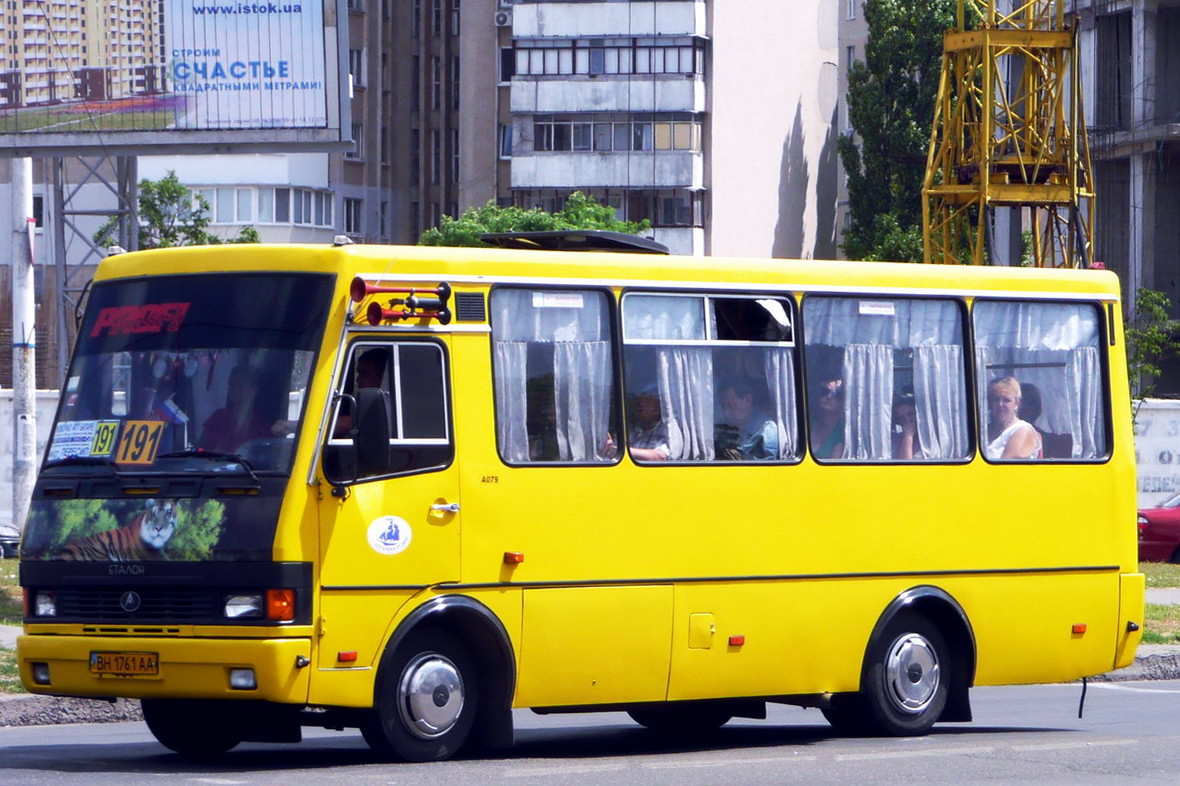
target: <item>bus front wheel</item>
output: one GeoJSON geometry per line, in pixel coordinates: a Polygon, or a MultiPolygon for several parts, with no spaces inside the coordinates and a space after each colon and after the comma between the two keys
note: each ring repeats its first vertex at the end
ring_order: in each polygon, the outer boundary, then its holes
{"type": "Polygon", "coordinates": [[[141,705],[146,725],[158,742],[173,751],[187,757],[200,759],[215,757],[233,748],[241,742],[241,734],[237,728],[227,717],[229,710],[222,705],[193,700],[142,699],[141,705]]]}
{"type": "Polygon", "coordinates": [[[436,761],[453,757],[465,742],[471,730],[479,697],[475,669],[467,651],[452,634],[439,630],[423,630],[411,633],[384,659],[378,677],[375,706],[368,721],[361,729],[363,737],[373,750],[388,758],[407,761],[436,761]]]}
{"type": "Polygon", "coordinates": [[[891,620],[868,655],[863,684],[864,719],[871,731],[888,736],[913,736],[925,734],[939,719],[946,705],[948,693],[948,680],[951,673],[948,650],[941,632],[927,617],[914,613],[902,613],[891,620]]]}

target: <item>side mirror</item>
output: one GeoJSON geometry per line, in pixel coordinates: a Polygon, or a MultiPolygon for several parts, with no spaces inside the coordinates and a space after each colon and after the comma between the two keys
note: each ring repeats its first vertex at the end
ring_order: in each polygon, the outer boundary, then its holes
{"type": "Polygon", "coordinates": [[[361,388],[355,392],[354,441],[357,463],[357,475],[361,477],[386,474],[390,467],[390,447],[389,442],[391,434],[390,407],[390,396],[387,391],[377,388],[361,388]]]}

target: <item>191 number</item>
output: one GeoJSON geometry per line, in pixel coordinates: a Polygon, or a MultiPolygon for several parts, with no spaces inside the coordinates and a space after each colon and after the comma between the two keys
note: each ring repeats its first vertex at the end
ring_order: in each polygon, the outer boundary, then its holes
{"type": "Polygon", "coordinates": [[[152,464],[155,459],[164,425],[164,421],[127,421],[123,425],[116,462],[122,464],[152,464]]]}

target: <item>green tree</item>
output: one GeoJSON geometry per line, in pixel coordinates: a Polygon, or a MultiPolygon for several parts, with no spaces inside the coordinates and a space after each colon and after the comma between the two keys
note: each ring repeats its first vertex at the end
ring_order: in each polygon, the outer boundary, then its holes
{"type": "MultiPolygon", "coordinates": [[[[145,249],[197,245],[215,245],[225,243],[258,243],[260,238],[254,227],[243,227],[235,237],[225,240],[207,230],[210,222],[208,201],[198,194],[192,194],[179,180],[174,171],[169,171],[165,177],[157,181],[143,180],[139,183],[138,208],[139,227],[138,248],[145,249]]],[[[104,247],[112,244],[117,240],[118,218],[113,216],[92,236],[97,246],[104,247]]]]}
{"type": "Polygon", "coordinates": [[[1136,303],[1134,312],[1126,327],[1128,374],[1134,397],[1140,399],[1151,397],[1154,392],[1155,381],[1162,373],[1161,363],[1180,354],[1180,345],[1171,326],[1168,312],[1169,298],[1165,293],[1140,287],[1136,293],[1136,303]]]}
{"type": "Polygon", "coordinates": [[[955,0],[865,0],[863,7],[869,35],[864,60],[855,62],[849,69],[847,102],[850,120],[857,136],[840,136],[837,147],[847,178],[851,224],[844,236],[843,249],[850,258],[901,261],[922,260],[921,194],[940,72],[944,32],[955,25],[955,0]]]}
{"type": "Polygon", "coordinates": [[[650,221],[646,219],[636,222],[622,221],[616,218],[614,208],[599,203],[593,198],[578,191],[570,195],[562,209],[554,214],[538,209],[524,209],[516,207],[501,207],[490,201],[481,207],[470,208],[457,218],[444,215],[438,227],[427,229],[420,237],[419,244],[434,246],[488,246],[480,238],[480,234],[530,231],[577,230],[599,229],[637,235],[650,229],[650,221]]]}
{"type": "Polygon", "coordinates": [[[199,561],[208,560],[220,538],[225,521],[225,505],[217,500],[208,500],[194,510],[187,504],[179,504],[177,523],[174,533],[166,547],[165,552],[169,559],[185,561],[199,561]]]}
{"type": "Polygon", "coordinates": [[[57,505],[58,527],[54,530],[49,545],[49,551],[55,551],[68,542],[77,538],[87,537],[103,531],[115,529],[118,525],[118,519],[106,506],[107,500],[94,499],[92,500],[62,500],[57,505]]]}

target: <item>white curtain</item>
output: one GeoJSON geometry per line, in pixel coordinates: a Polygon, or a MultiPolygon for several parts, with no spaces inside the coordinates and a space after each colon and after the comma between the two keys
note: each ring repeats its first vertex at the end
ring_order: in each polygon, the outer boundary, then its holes
{"type": "Polygon", "coordinates": [[[661,406],[661,415],[669,434],[669,447],[675,451],[670,460],[693,461],[709,461],[714,459],[713,364],[711,350],[707,348],[666,347],[656,350],[657,381],[661,406]],[[680,454],[676,455],[672,434],[678,434],[680,438],[680,454]]]}
{"type": "Polygon", "coordinates": [[[608,341],[565,341],[554,344],[554,382],[555,390],[558,446],[561,460],[580,462],[605,460],[609,457],[602,454],[610,424],[610,390],[611,386],[610,345],[608,341]]]}
{"type": "Polygon", "coordinates": [[[565,461],[609,461],[602,453],[610,425],[610,398],[613,385],[613,368],[611,363],[609,314],[604,294],[595,292],[546,290],[498,289],[492,293],[491,306],[497,404],[497,431],[501,452],[508,462],[529,462],[529,379],[546,373],[551,361],[553,373],[552,389],[534,389],[533,407],[553,408],[559,459],[565,461]],[[530,351],[540,349],[545,360],[541,372],[530,368],[530,351]]]}
{"type": "Polygon", "coordinates": [[[796,390],[792,349],[784,347],[765,349],[764,363],[771,417],[775,420],[779,440],[778,459],[793,458],[796,454],[798,438],[796,427],[796,390]]]}
{"type": "Polygon", "coordinates": [[[967,455],[968,447],[966,404],[967,400],[962,347],[956,344],[949,345],[938,344],[916,346],[913,351],[914,397],[918,443],[914,458],[935,459],[957,459],[967,455]]]}
{"type": "Polygon", "coordinates": [[[501,453],[504,459],[511,463],[529,462],[529,437],[527,429],[527,365],[528,343],[521,341],[498,341],[493,342],[494,361],[495,367],[494,380],[497,414],[497,435],[501,453]]]}
{"type": "Polygon", "coordinates": [[[881,344],[849,344],[844,349],[843,377],[845,392],[845,434],[843,458],[863,460],[870,459],[888,459],[892,457],[891,422],[894,359],[892,346],[881,344]]]}

